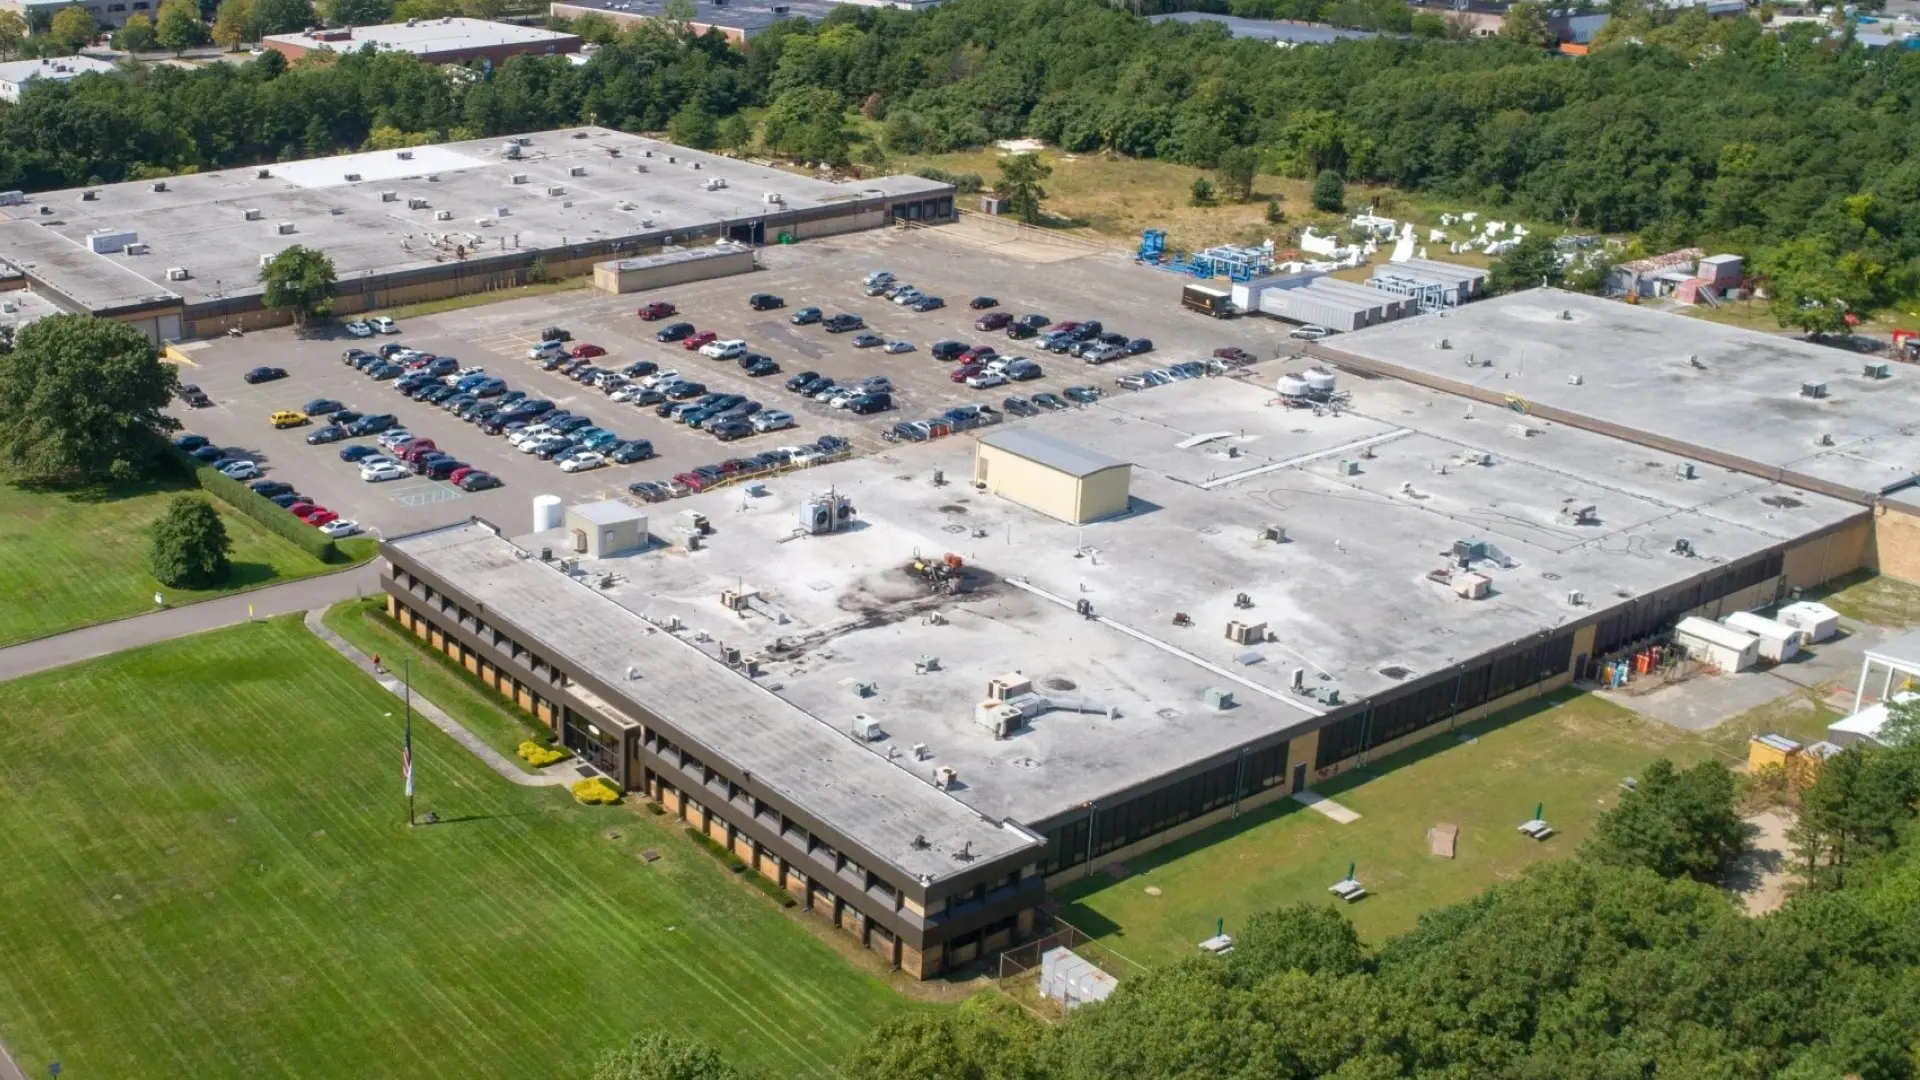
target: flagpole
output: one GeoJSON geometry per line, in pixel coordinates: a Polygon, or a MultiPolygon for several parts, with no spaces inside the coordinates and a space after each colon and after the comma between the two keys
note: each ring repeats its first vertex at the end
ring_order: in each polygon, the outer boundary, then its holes
{"type": "Polygon", "coordinates": [[[408,805],[408,825],[413,828],[415,822],[414,799],[414,790],[412,774],[411,737],[410,665],[410,658],[403,656],[403,680],[405,704],[405,736],[408,767],[406,790],[408,805]]]}

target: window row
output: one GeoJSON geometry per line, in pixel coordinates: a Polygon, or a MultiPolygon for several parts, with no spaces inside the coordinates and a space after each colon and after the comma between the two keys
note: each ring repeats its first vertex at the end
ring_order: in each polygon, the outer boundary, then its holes
{"type": "Polygon", "coordinates": [[[1050,875],[1137,842],[1284,781],[1288,765],[1288,743],[1252,751],[1189,777],[1109,807],[1095,807],[1090,816],[1053,828],[1047,832],[1048,850],[1040,873],[1050,875]]]}

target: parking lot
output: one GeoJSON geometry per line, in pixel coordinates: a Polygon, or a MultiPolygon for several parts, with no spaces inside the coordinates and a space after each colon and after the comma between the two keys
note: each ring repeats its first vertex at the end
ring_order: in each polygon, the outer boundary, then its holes
{"type": "Polygon", "coordinates": [[[335,326],[318,335],[279,330],[188,346],[182,381],[198,384],[214,401],[210,408],[176,410],[185,428],[260,462],[268,475],[379,534],[392,535],[478,514],[516,531],[529,527],[532,496],[553,493],[570,502],[621,494],[635,480],[662,480],[704,464],[834,435],[849,439],[856,454],[877,452],[891,426],[971,402],[999,407],[1006,397],[1091,385],[1113,394],[1118,377],[1208,357],[1217,347],[1236,346],[1265,359],[1295,351],[1283,324],[1265,320],[1214,321],[1178,307],[1180,278],[1101,252],[1042,264],[980,248],[935,229],[881,231],[762,250],[760,272],[618,297],[585,290],[405,320],[398,334],[356,341],[335,326]],[[544,398],[628,439],[649,439],[657,457],[568,475],[434,405],[416,402],[340,362],[343,350],[391,341],[481,367],[531,398],[544,398]],[[737,393],[795,415],[798,426],[724,443],[541,367],[526,354],[553,324],[607,351],[592,364],[614,370],[647,359],[719,392],[737,393]],[[364,413],[393,413],[404,428],[504,481],[504,487],[473,493],[421,477],[366,484],[338,451],[368,438],[314,447],[304,441],[315,425],[275,430],[267,416],[325,396],[364,413]],[[1094,366],[974,327],[970,298],[990,294],[1009,314],[1042,313],[1054,321],[1098,319],[1110,330],[1154,341],[1154,352],[1094,366]],[[1036,359],[1045,370],[1042,378],[977,391],[950,379],[954,365],[931,358],[929,345],[950,339],[1036,359]],[[788,393],[786,380],[803,371],[818,372],[844,385],[882,374],[893,384],[893,409],[861,417],[788,393]],[[778,374],[751,378],[733,361],[715,360],[653,338],[657,329],[682,320],[725,339],[740,338],[781,365],[778,374]],[[913,343],[914,351],[892,355],[852,346],[855,335],[790,324],[791,313],[806,306],[859,315],[875,334],[913,343]],[[861,279],[880,268],[947,302],[939,310],[918,313],[864,293],[861,279]],[[680,310],[673,319],[644,323],[633,311],[653,299],[670,302],[680,310]],[[240,376],[262,363],[287,369],[287,379],[249,386],[240,376]],[[783,309],[752,312],[746,298],[759,291],[784,297],[783,309]]]}

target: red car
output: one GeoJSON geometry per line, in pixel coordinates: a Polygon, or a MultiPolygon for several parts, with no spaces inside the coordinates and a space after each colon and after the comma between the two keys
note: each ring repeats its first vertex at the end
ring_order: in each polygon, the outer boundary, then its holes
{"type": "Polygon", "coordinates": [[[955,367],[950,374],[951,382],[962,383],[968,378],[979,373],[984,370],[984,364],[976,361],[961,364],[955,367]]]}
{"type": "Polygon", "coordinates": [[[310,502],[296,502],[289,507],[289,511],[296,517],[303,521],[307,521],[316,512],[324,510],[324,508],[310,502]]]}
{"type": "Polygon", "coordinates": [[[339,515],[331,510],[323,508],[315,508],[303,518],[308,524],[317,527],[325,525],[338,519],[339,515]]]}
{"type": "Polygon", "coordinates": [[[462,466],[451,473],[448,477],[448,481],[457,485],[465,476],[478,470],[471,466],[462,466]]]}
{"type": "Polygon", "coordinates": [[[419,438],[411,441],[395,455],[402,461],[410,463],[429,453],[435,452],[438,448],[431,438],[419,438]]]}
{"type": "Polygon", "coordinates": [[[653,321],[677,315],[677,308],[671,303],[655,301],[647,304],[638,309],[636,313],[639,318],[645,321],[653,321]]]}
{"type": "Polygon", "coordinates": [[[1256,358],[1253,354],[1237,347],[1222,347],[1214,350],[1212,355],[1217,358],[1240,364],[1252,363],[1256,358]]]}
{"type": "Polygon", "coordinates": [[[694,351],[717,339],[717,333],[710,331],[700,331],[689,336],[682,341],[683,350],[694,351]]]}
{"type": "Polygon", "coordinates": [[[1067,321],[1055,324],[1050,328],[1050,332],[1059,333],[1064,333],[1071,332],[1078,329],[1082,324],[1080,321],[1067,321]]]}
{"type": "Polygon", "coordinates": [[[703,490],[709,482],[709,477],[693,472],[685,472],[680,474],[676,474],[672,479],[686,486],[691,490],[695,492],[703,490]]]}
{"type": "Polygon", "coordinates": [[[973,363],[980,363],[994,358],[998,355],[992,347],[983,345],[973,347],[961,355],[959,359],[962,364],[973,363]]]}
{"type": "Polygon", "coordinates": [[[606,349],[590,343],[581,343],[575,345],[568,353],[574,358],[594,358],[606,355],[606,349]]]}

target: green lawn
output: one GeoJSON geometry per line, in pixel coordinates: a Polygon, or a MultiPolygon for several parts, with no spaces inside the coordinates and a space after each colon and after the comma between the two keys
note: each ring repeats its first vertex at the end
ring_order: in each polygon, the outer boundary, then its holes
{"type": "Polygon", "coordinates": [[[580,808],[561,790],[510,786],[429,725],[414,725],[420,807],[440,812],[442,824],[410,830],[403,821],[396,702],[289,617],[191,638],[2,684],[0,688],[0,1036],[32,1077],[58,1059],[69,1077],[234,1079],[279,1076],[516,1078],[583,1075],[594,1052],[639,1030],[668,1030],[709,1040],[741,1065],[779,1076],[825,1076],[876,1023],[912,1008],[881,980],[856,968],[673,832],[630,807],[580,808]]]}
{"type": "Polygon", "coordinates": [[[151,610],[156,590],[173,605],[335,570],[214,500],[233,542],[231,579],[222,587],[208,590],[178,590],[162,587],[148,574],[149,529],[177,493],[198,490],[184,481],[125,490],[40,491],[0,482],[0,628],[0,645],[151,610]]]}
{"type": "Polygon", "coordinates": [[[1844,617],[1882,627],[1903,628],[1920,623],[1920,588],[1892,578],[1863,571],[1845,577],[1809,594],[1809,598],[1825,603],[1844,617]]]}
{"type": "Polygon", "coordinates": [[[384,598],[376,596],[343,602],[331,608],[323,618],[328,626],[369,656],[380,656],[387,670],[406,673],[414,689],[527,772],[537,772],[516,754],[519,743],[529,740],[542,741],[547,730],[441,653],[425,647],[417,638],[402,631],[384,615],[384,598]],[[403,668],[402,657],[412,657],[411,665],[403,668]]]}
{"type": "Polygon", "coordinates": [[[1344,826],[1287,799],[1125,864],[1131,873],[1118,882],[1104,873],[1058,891],[1067,920],[1137,962],[1155,964],[1189,955],[1224,917],[1229,934],[1252,914],[1296,901],[1335,903],[1326,890],[1357,861],[1358,877],[1374,894],[1344,908],[1365,940],[1377,944],[1412,927],[1422,912],[1471,897],[1538,860],[1568,857],[1588,834],[1599,812],[1614,802],[1621,781],[1661,755],[1689,762],[1712,752],[1709,746],[1675,729],[1585,694],[1550,698],[1433,738],[1362,770],[1342,775],[1316,789],[1363,816],[1344,826]],[[1459,826],[1457,857],[1449,860],[1427,854],[1426,830],[1441,822],[1459,826]],[[1542,844],[1515,830],[1541,801],[1558,834],[1542,844]]]}

